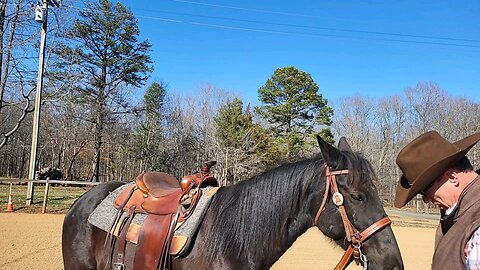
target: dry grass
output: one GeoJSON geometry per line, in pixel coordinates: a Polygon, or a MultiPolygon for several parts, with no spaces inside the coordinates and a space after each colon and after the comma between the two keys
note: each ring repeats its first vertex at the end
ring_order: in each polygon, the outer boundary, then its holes
{"type": "MultiPolygon", "coordinates": [[[[64,214],[70,207],[76,199],[92,187],[65,187],[57,185],[50,185],[48,196],[47,209],[48,213],[64,214]]],[[[45,190],[45,185],[35,185],[34,191],[34,204],[30,207],[25,207],[25,203],[27,195],[27,185],[18,185],[14,184],[12,188],[12,198],[16,212],[25,213],[41,213],[45,190]]],[[[3,210],[7,208],[10,185],[3,182],[0,186],[0,209],[3,210]]]]}

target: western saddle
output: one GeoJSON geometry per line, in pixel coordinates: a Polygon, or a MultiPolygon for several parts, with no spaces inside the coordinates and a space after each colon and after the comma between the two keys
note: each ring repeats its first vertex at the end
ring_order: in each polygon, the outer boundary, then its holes
{"type": "Polygon", "coordinates": [[[219,187],[218,182],[210,173],[210,168],[215,165],[217,161],[210,161],[203,164],[199,173],[186,176],[179,182],[174,176],[161,172],[149,172],[143,173],[136,177],[135,184],[121,192],[114,201],[114,206],[118,211],[109,233],[111,248],[109,263],[113,263],[113,269],[121,270],[125,268],[124,262],[127,234],[132,234],[130,225],[135,213],[148,214],[139,231],[135,232],[138,236],[134,260],[134,270],[143,270],[167,269],[171,261],[171,254],[175,254],[172,250],[171,243],[177,223],[184,222],[193,212],[202,192],[200,188],[208,186],[219,187]],[[113,235],[118,235],[116,241],[113,235]]]}

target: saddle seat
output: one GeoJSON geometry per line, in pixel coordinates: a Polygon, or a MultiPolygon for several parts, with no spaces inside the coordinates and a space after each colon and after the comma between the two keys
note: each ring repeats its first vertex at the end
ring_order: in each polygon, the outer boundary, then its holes
{"type": "Polygon", "coordinates": [[[133,205],[135,208],[135,212],[139,212],[149,214],[163,215],[168,214],[172,214],[177,211],[182,192],[179,182],[174,176],[161,172],[147,172],[137,176],[135,180],[135,185],[131,188],[125,189],[115,200],[113,205],[117,208],[121,208],[123,204],[124,211],[128,211],[133,205]]]}
{"type": "Polygon", "coordinates": [[[145,194],[150,194],[154,197],[158,197],[165,196],[169,194],[174,192],[180,188],[181,188],[178,180],[174,176],[161,172],[149,172],[140,175],[136,178],[135,183],[140,190],[145,194]]]}

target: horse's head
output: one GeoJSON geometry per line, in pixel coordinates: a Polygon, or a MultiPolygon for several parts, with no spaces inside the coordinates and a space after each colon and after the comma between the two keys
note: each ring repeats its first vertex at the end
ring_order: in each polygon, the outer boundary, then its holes
{"type": "Polygon", "coordinates": [[[368,269],[403,269],[403,263],[397,243],[384,210],[373,182],[375,176],[371,164],[362,156],[352,151],[347,141],[343,138],[339,142],[338,149],[330,145],[318,137],[318,141],[323,159],[327,168],[326,173],[323,174],[331,184],[332,188],[336,186],[337,191],[343,195],[343,203],[339,202],[338,195],[333,196],[334,191],[328,191],[329,200],[325,202],[325,207],[320,213],[315,225],[327,236],[331,238],[344,249],[348,249],[350,245],[346,238],[354,239],[352,241],[356,242],[359,234],[362,234],[363,239],[353,245],[361,246],[359,251],[366,256],[368,269]],[[342,220],[341,211],[345,211],[349,221],[342,220]],[[368,231],[374,228],[378,229],[369,235],[368,231]],[[335,201],[343,207],[336,206],[335,201]],[[327,171],[331,178],[326,177],[327,171]],[[354,236],[348,237],[348,233],[354,236]],[[352,223],[352,227],[347,223],[352,223]]]}

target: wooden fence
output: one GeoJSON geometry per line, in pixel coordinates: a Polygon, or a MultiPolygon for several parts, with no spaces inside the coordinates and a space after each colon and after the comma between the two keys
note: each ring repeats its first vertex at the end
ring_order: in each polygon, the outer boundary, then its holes
{"type": "Polygon", "coordinates": [[[26,184],[31,182],[35,185],[43,184],[45,185],[42,209],[42,213],[46,213],[48,200],[48,196],[50,185],[51,184],[58,184],[70,186],[95,186],[101,184],[100,182],[90,182],[74,181],[52,180],[34,180],[14,178],[1,178],[0,176],[0,184],[6,183],[15,184],[26,184]]]}
{"type": "MultiPolygon", "coordinates": [[[[10,178],[0,178],[0,184],[6,183],[10,183],[24,185],[32,181],[36,185],[45,185],[44,192],[42,208],[42,213],[46,213],[47,209],[48,198],[49,190],[51,184],[59,184],[69,186],[95,186],[101,184],[100,182],[92,182],[74,181],[52,180],[34,180],[34,181],[26,179],[10,178]]],[[[437,206],[430,204],[425,204],[422,199],[421,196],[417,196],[408,204],[405,207],[409,209],[418,213],[428,213],[437,212],[437,206]]],[[[391,196],[384,194],[379,194],[381,200],[385,207],[393,207],[393,199],[391,196]]]]}

